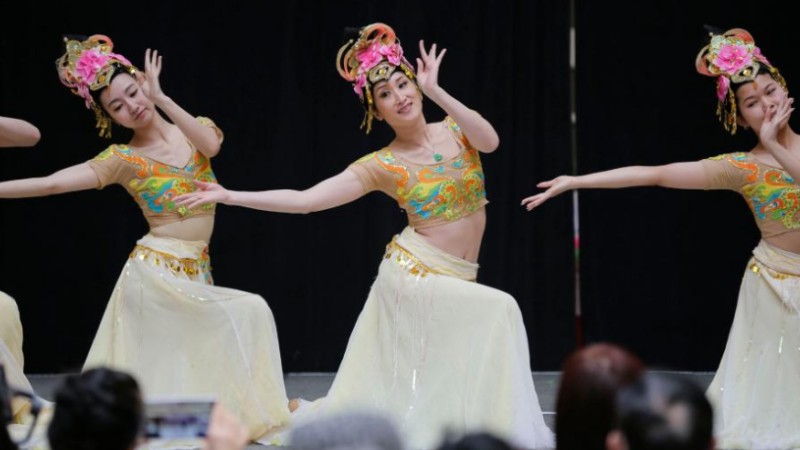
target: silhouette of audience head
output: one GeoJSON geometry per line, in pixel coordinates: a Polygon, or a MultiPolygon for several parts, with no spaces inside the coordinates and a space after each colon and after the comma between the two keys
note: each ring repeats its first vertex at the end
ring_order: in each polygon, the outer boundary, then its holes
{"type": "Polygon", "coordinates": [[[608,435],[608,450],[709,450],[714,448],[712,408],[702,388],[687,377],[676,374],[651,373],[644,375],[636,382],[620,390],[617,396],[617,417],[618,429],[608,435]]]}
{"type": "Polygon", "coordinates": [[[394,424],[386,417],[376,412],[368,411],[347,411],[302,423],[290,431],[290,446],[294,450],[404,450],[403,441],[394,424]]]}
{"type": "Polygon", "coordinates": [[[640,359],[620,346],[608,343],[596,343],[575,351],[564,361],[556,405],[556,423],[555,430],[557,450],[604,450],[607,436],[615,424],[615,400],[617,392],[620,388],[636,381],[644,370],[644,365],[640,359]]]}
{"type": "Polygon", "coordinates": [[[97,368],[75,375],[68,376],[55,395],[55,410],[47,432],[51,450],[131,450],[137,445],[143,424],[143,402],[141,392],[137,382],[130,374],[106,368],[97,368]]]}
{"type": "Polygon", "coordinates": [[[449,439],[439,446],[437,450],[514,450],[514,448],[505,440],[492,433],[486,432],[473,432],[465,435],[458,439],[449,439]]]}

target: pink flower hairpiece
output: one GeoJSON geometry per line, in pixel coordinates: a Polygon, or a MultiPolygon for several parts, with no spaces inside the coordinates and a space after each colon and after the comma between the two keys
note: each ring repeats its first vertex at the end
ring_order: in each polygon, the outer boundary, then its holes
{"type": "Polygon", "coordinates": [[[718,69],[731,75],[735,73],[752,62],[752,56],[753,50],[746,45],[735,42],[726,42],[720,46],[712,63],[718,67],[718,69]]]}
{"type": "Polygon", "coordinates": [[[717,96],[720,101],[724,100],[730,85],[731,78],[733,78],[741,71],[746,68],[753,66],[754,61],[762,59],[760,51],[752,42],[747,43],[738,37],[731,39],[731,38],[717,37],[713,38],[709,54],[710,61],[709,68],[711,71],[719,74],[717,92],[717,96]]]}
{"type": "Polygon", "coordinates": [[[383,44],[378,41],[374,41],[370,46],[356,53],[355,57],[359,64],[354,84],[354,90],[363,101],[363,89],[367,83],[367,73],[385,59],[386,61],[395,66],[400,65],[403,60],[403,51],[401,46],[396,42],[390,45],[383,44]]]}

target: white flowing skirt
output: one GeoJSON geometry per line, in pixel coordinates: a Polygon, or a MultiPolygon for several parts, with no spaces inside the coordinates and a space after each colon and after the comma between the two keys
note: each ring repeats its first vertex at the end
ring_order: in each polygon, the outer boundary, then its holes
{"type": "MultiPolygon", "coordinates": [[[[11,387],[33,393],[32,387],[24,373],[24,358],[22,349],[23,339],[23,332],[18,308],[13,298],[0,291],[0,364],[4,366],[7,384],[11,387]]],[[[29,406],[28,402],[18,398],[12,402],[12,411],[16,421],[25,409],[29,406]]]]}
{"type": "Polygon", "coordinates": [[[290,417],[287,402],[275,323],[266,301],[260,295],[212,285],[206,243],[158,237],[149,234],[138,241],[116,284],[84,366],[84,370],[98,366],[108,366],[130,372],[138,379],[146,397],[168,395],[213,395],[248,425],[253,440],[276,427],[286,425],[290,417]]]}
{"type": "MultiPolygon", "coordinates": [[[[530,368],[528,342],[520,311],[514,298],[503,292],[474,282],[479,265],[445,253],[429,244],[410,228],[406,229],[389,244],[375,281],[349,340],[346,352],[327,397],[302,406],[294,414],[295,424],[346,409],[377,409],[391,416],[411,449],[432,449],[439,445],[447,432],[458,434],[481,430],[495,433],[524,449],[553,448],[553,434],[544,422],[530,368]]],[[[270,442],[282,444],[285,437],[270,442]]]]}
{"type": "Polygon", "coordinates": [[[715,409],[715,431],[718,449],[800,449],[800,256],[770,246],[762,241],[756,248],[743,278],[734,319],[722,360],[707,393],[715,409]]]}

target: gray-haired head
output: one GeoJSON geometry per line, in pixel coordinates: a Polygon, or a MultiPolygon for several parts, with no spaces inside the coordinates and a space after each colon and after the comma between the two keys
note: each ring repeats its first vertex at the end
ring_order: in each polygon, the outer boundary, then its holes
{"type": "Polygon", "coordinates": [[[360,410],[356,411],[346,411],[299,424],[290,433],[290,445],[292,449],[305,450],[404,450],[403,440],[393,422],[387,417],[377,412],[360,410]]]}

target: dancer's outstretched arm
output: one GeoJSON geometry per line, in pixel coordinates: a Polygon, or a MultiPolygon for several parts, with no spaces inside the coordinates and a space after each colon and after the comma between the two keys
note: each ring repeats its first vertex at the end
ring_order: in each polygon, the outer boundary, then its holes
{"type": "Polygon", "coordinates": [[[36,145],[41,137],[39,129],[29,122],[19,119],[0,116],[0,147],[30,147],[36,145]]]}
{"type": "Polygon", "coordinates": [[[38,197],[90,189],[99,187],[99,182],[95,173],[88,164],[84,162],[61,170],[48,176],[14,180],[0,182],[0,198],[17,198],[38,197]]]}
{"type": "Polygon", "coordinates": [[[176,204],[193,208],[200,205],[211,203],[217,203],[275,212],[304,214],[332,208],[354,201],[366,193],[364,187],[356,174],[350,170],[345,170],[339,174],[323,181],[308,189],[302,191],[285,189],[253,192],[249,191],[236,191],[228,190],[218,184],[194,181],[199,190],[176,197],[176,204]]]}
{"type": "Polygon", "coordinates": [[[639,186],[658,186],[682,189],[705,189],[708,183],[706,174],[701,162],[684,162],[658,166],[631,166],[579,176],[569,176],[563,175],[551,180],[539,183],[536,187],[547,188],[544,192],[522,199],[522,206],[526,207],[529,211],[545,202],[549,199],[569,190],[589,188],[621,188],[639,186]]]}

